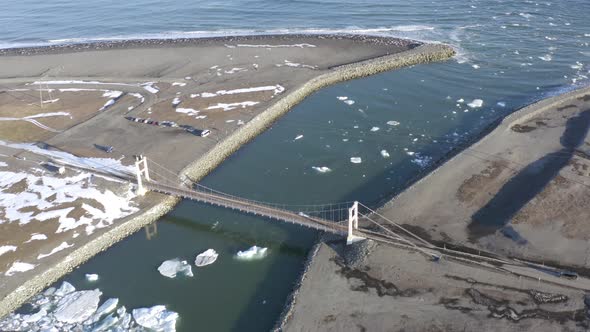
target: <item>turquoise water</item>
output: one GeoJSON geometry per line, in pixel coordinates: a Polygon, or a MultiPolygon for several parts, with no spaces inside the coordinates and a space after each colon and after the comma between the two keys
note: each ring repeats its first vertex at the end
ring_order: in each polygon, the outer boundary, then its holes
{"type": "MultiPolygon", "coordinates": [[[[250,198],[281,203],[304,204],[357,200],[373,206],[402,189],[457,143],[478,135],[488,124],[530,102],[587,84],[590,58],[590,25],[587,21],[590,5],[588,1],[354,1],[139,1],[113,4],[105,0],[88,3],[62,0],[49,2],[11,0],[0,14],[0,44],[5,47],[110,39],[224,35],[229,33],[344,32],[379,34],[450,43],[459,51],[457,58],[448,62],[418,66],[332,86],[309,97],[267,131],[239,151],[203,181],[204,185],[250,198]],[[323,174],[313,171],[312,166],[327,166],[333,171],[323,174]],[[465,106],[476,99],[484,101],[480,109],[465,106]],[[338,100],[338,96],[346,96],[356,102],[349,106],[338,100]],[[351,164],[350,157],[362,157],[362,164],[351,164]],[[381,150],[389,151],[390,158],[381,157],[381,150]],[[387,125],[387,121],[398,121],[398,126],[387,125]]],[[[141,231],[88,262],[65,278],[79,288],[100,288],[107,297],[117,297],[129,308],[163,304],[180,314],[179,329],[184,331],[267,330],[273,326],[298,276],[307,253],[318,234],[310,230],[185,201],[158,223],[158,235],[149,241],[141,231]],[[168,280],[155,270],[163,260],[178,257],[189,260],[208,247],[220,252],[220,259],[208,268],[197,269],[194,278],[168,280]],[[269,247],[269,255],[260,261],[242,262],[233,258],[234,253],[254,245],[269,247]],[[97,273],[102,277],[95,285],[84,281],[84,273],[97,273]]]]}

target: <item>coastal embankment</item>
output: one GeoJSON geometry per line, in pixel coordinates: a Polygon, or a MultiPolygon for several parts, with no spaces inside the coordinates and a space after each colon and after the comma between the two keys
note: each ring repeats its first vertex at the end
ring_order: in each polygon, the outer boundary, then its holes
{"type": "MultiPolygon", "coordinates": [[[[17,122],[23,136],[2,136],[2,149],[9,150],[2,159],[11,174],[36,174],[39,165],[60,158],[76,158],[79,162],[105,163],[100,167],[129,167],[135,154],[143,154],[163,165],[160,173],[182,174],[197,182],[213,170],[229,156],[255,137],[307,96],[327,85],[416,64],[445,60],[453,56],[455,50],[445,45],[420,43],[392,38],[340,35],[299,36],[251,36],[169,41],[133,41],[40,48],[3,50],[0,57],[1,89],[11,109],[4,110],[2,116],[12,116],[11,112],[29,107],[41,92],[41,106],[44,93],[54,93],[45,109],[25,109],[38,120],[48,116],[48,109],[68,112],[71,123],[50,133],[30,121],[17,122]],[[158,122],[166,121],[212,131],[208,138],[197,137],[176,127],[147,126],[128,121],[124,116],[150,118],[158,122]],[[75,106],[93,105],[105,98],[107,103],[94,113],[78,116],[75,106]],[[114,148],[110,154],[95,148],[95,144],[114,148]],[[35,158],[39,162],[24,169],[21,163],[35,158]],[[46,146],[38,150],[33,143],[42,139],[46,146]]],[[[12,249],[0,256],[0,272],[4,275],[0,284],[0,318],[19,307],[24,301],[90,258],[170,211],[179,200],[149,192],[145,197],[133,195],[129,207],[122,206],[119,214],[105,222],[105,217],[83,218],[91,208],[72,215],[68,209],[83,206],[88,198],[76,197],[63,206],[54,200],[52,209],[62,209],[51,218],[42,218],[43,208],[31,209],[31,221],[27,226],[6,216],[0,222],[4,234],[1,245],[12,249]],[[86,220],[82,226],[63,227],[72,220],[86,220]],[[43,241],[31,241],[27,239],[40,239],[39,230],[43,230],[43,241]]],[[[127,185],[114,181],[98,185],[90,177],[87,185],[101,191],[110,189],[122,196],[127,185]]],[[[4,194],[23,195],[31,185],[14,182],[1,189],[4,194]]],[[[69,176],[84,176],[79,170],[67,170],[69,176]]],[[[63,175],[55,174],[55,181],[66,181],[63,175]]]]}
{"type": "Polygon", "coordinates": [[[555,270],[545,267],[541,262],[587,277],[587,250],[588,229],[582,222],[587,219],[587,179],[590,167],[587,138],[590,122],[587,115],[590,110],[590,88],[583,88],[529,105],[504,118],[496,128],[459,154],[451,158],[378,210],[383,215],[436,244],[465,248],[477,254],[478,249],[540,262],[537,266],[541,274],[538,281],[498,271],[491,264],[488,270],[451,260],[430,260],[415,252],[377,244],[371,246],[371,252],[351,265],[346,258],[357,248],[344,246],[343,242],[326,241],[315,248],[292,300],[276,330],[296,331],[315,330],[339,330],[356,326],[362,330],[384,330],[394,326],[399,330],[412,331],[435,330],[473,330],[470,325],[484,331],[507,330],[528,330],[551,331],[565,328],[575,331],[586,331],[589,325],[584,291],[541,282],[544,272],[547,278],[555,275],[555,270]]]}

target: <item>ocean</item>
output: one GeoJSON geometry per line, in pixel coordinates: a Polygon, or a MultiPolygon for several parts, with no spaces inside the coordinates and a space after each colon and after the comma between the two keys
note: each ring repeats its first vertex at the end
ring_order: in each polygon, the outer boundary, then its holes
{"type": "MultiPolygon", "coordinates": [[[[590,2],[582,0],[512,1],[457,0],[437,1],[322,1],[262,0],[224,1],[152,0],[115,2],[103,0],[88,1],[58,0],[49,2],[8,0],[0,14],[0,48],[125,39],[194,37],[242,34],[297,33],[351,33],[393,36],[425,41],[448,43],[457,49],[458,55],[448,62],[416,66],[331,86],[310,96],[267,131],[236,153],[204,180],[203,184],[227,192],[259,200],[293,204],[306,204],[358,200],[374,207],[403,189],[455,146],[476,137],[491,123],[536,100],[588,85],[590,54],[590,25],[587,20],[590,2]],[[356,102],[352,105],[344,104],[338,97],[345,97],[356,102]],[[351,164],[351,157],[361,157],[361,164],[351,164]],[[328,167],[330,172],[320,173],[314,167],[328,167]]],[[[180,315],[178,329],[182,331],[254,331],[269,330],[277,320],[300,273],[307,254],[318,237],[313,231],[191,202],[182,202],[173,212],[158,223],[158,235],[150,240],[141,231],[100,254],[64,278],[80,289],[100,288],[105,297],[117,297],[128,309],[163,304],[180,315]],[[155,270],[164,259],[191,256],[212,247],[220,253],[219,261],[205,269],[199,269],[194,278],[168,280],[155,270]],[[265,259],[247,262],[235,260],[234,254],[255,244],[270,249],[265,259]],[[86,273],[98,273],[101,279],[91,284],[83,278],[86,273]]]]}

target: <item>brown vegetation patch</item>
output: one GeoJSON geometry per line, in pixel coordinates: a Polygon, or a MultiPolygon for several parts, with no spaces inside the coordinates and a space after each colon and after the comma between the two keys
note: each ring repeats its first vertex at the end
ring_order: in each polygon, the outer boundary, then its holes
{"type": "Polygon", "coordinates": [[[497,180],[508,165],[508,161],[492,161],[485,169],[478,174],[474,174],[468,179],[464,181],[457,191],[456,195],[460,202],[477,204],[478,202],[483,203],[488,200],[491,194],[497,191],[497,187],[501,185],[497,180]]]}

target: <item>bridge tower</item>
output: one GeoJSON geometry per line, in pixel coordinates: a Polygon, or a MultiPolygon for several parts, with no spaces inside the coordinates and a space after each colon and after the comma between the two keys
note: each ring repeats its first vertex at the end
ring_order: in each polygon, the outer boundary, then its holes
{"type": "Polygon", "coordinates": [[[348,231],[347,241],[347,245],[357,242],[365,239],[362,237],[360,237],[353,234],[353,230],[358,230],[358,203],[359,202],[355,201],[352,206],[349,210],[348,231]]]}
{"type": "Polygon", "coordinates": [[[137,183],[138,187],[137,188],[137,194],[143,196],[147,191],[143,185],[143,181],[142,176],[145,177],[146,182],[151,180],[149,174],[148,168],[147,159],[145,156],[141,155],[138,156],[134,156],[136,157],[135,168],[136,166],[137,183]]]}

